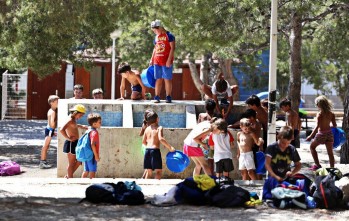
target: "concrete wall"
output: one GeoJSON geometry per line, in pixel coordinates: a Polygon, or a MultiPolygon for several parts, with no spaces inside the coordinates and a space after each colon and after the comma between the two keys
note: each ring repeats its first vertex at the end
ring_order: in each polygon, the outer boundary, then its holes
{"type": "MultiPolygon", "coordinates": [[[[142,177],[143,171],[143,154],[141,149],[142,137],[138,136],[139,130],[141,128],[102,128],[98,130],[100,137],[100,155],[101,159],[98,165],[97,177],[110,178],[138,178],[142,177]]],[[[189,129],[164,129],[164,135],[167,141],[178,150],[183,151],[183,141],[191,130],[189,129]]],[[[161,150],[163,161],[163,178],[185,178],[191,176],[194,168],[194,164],[192,161],[188,168],[183,173],[174,173],[168,170],[166,166],[166,155],[169,151],[163,146],[161,146],[161,150]]],[[[57,177],[64,177],[66,174],[66,167],[68,162],[66,154],[63,153],[63,147],[64,139],[62,135],[58,135],[57,166],[57,177]]],[[[234,178],[238,178],[238,166],[236,156],[236,148],[232,150],[234,158],[233,160],[235,169],[230,176],[234,178]]],[[[80,177],[82,173],[82,167],[80,167],[73,176],[80,177]]],[[[236,138],[236,132],[233,131],[234,138],[236,138]]],[[[84,133],[81,129],[80,134],[84,133]]],[[[234,147],[237,147],[236,142],[234,147]]]]}
{"type": "MultiPolygon", "coordinates": [[[[160,117],[160,122],[164,127],[164,135],[167,141],[178,150],[183,150],[183,141],[196,123],[196,116],[198,112],[194,110],[202,109],[204,103],[200,101],[194,101],[180,102],[169,104],[154,104],[146,101],[142,102],[102,100],[94,100],[86,99],[82,100],[60,99],[58,107],[58,131],[62,127],[68,116],[68,110],[77,103],[83,104],[87,108],[87,113],[91,112],[106,113],[109,119],[102,118],[102,128],[98,129],[100,137],[100,155],[101,159],[98,164],[97,177],[116,178],[138,178],[142,177],[143,171],[143,154],[141,149],[142,137],[139,136],[140,127],[134,127],[134,111],[139,112],[143,110],[151,108],[160,113],[167,112],[169,116],[181,114],[184,119],[179,122],[182,126],[185,121],[185,128],[169,128],[166,119],[167,116],[160,117]],[[110,125],[110,120],[122,117],[122,121],[116,119],[117,124],[113,127],[104,127],[105,124],[110,125]],[[107,111],[113,112],[117,117],[114,116],[107,111]]],[[[64,137],[58,132],[57,169],[57,177],[64,177],[66,174],[66,170],[68,162],[67,157],[63,152],[64,137]]],[[[163,162],[163,178],[185,178],[191,176],[194,168],[193,161],[188,168],[182,173],[174,173],[168,170],[166,166],[166,155],[168,151],[165,147],[161,146],[163,162]]],[[[235,147],[232,151],[234,156],[233,160],[235,169],[229,176],[235,179],[239,178],[238,163],[236,156],[237,144],[235,140],[235,147]]],[[[238,105],[234,107],[234,118],[237,118],[245,109],[245,105],[238,105]]],[[[82,166],[75,172],[74,177],[80,177],[82,173],[82,166]]],[[[237,131],[231,131],[236,141],[237,131]]],[[[86,121],[86,113],[83,117],[82,124],[86,121]]],[[[80,130],[80,137],[85,131],[80,130]]],[[[174,120],[170,125],[176,124],[174,120]]]]}

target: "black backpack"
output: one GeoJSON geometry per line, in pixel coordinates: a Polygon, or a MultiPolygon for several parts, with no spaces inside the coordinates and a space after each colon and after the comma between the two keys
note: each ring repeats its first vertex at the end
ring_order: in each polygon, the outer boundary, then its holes
{"type": "Polygon", "coordinates": [[[315,181],[312,187],[313,192],[314,190],[313,196],[318,208],[324,208],[329,209],[340,208],[343,197],[343,191],[336,186],[335,185],[335,176],[330,173],[326,176],[320,176],[316,177],[315,181]]]}
{"type": "Polygon", "coordinates": [[[141,191],[137,190],[128,190],[117,196],[119,205],[120,204],[129,205],[140,205],[145,203],[145,199],[144,195],[141,191]]]}
{"type": "Polygon", "coordinates": [[[103,203],[116,204],[133,205],[137,205],[144,204],[145,200],[144,195],[141,191],[134,188],[135,184],[131,186],[130,190],[125,183],[120,181],[116,184],[112,183],[92,184],[85,190],[86,198],[81,201],[86,200],[92,203],[103,203]]]}
{"type": "Polygon", "coordinates": [[[206,195],[211,205],[223,208],[228,208],[235,207],[244,206],[245,202],[249,201],[250,199],[250,195],[249,191],[246,190],[240,187],[239,187],[232,185],[224,185],[219,187],[219,186],[212,188],[206,195]]]}
{"type": "Polygon", "coordinates": [[[105,203],[116,204],[117,202],[116,195],[116,191],[117,185],[113,183],[103,183],[99,184],[93,184],[88,187],[87,188],[85,192],[86,197],[85,199],[90,202],[93,203],[105,203]]]}

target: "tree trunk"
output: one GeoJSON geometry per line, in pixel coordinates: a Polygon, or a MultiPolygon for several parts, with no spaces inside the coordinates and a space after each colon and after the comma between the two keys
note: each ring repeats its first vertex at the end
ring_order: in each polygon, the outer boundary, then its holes
{"type": "MultiPolygon", "coordinates": [[[[209,62],[210,54],[204,54],[206,55],[202,55],[202,59],[200,65],[200,79],[203,84],[208,84],[209,82],[209,62]]],[[[202,100],[205,100],[205,94],[203,93],[201,93],[201,95],[202,100]]],[[[201,92],[201,88],[198,90],[201,92]]]]}
{"type": "MultiPolygon", "coordinates": [[[[345,99],[344,104],[344,113],[342,127],[345,132],[347,139],[343,146],[342,144],[340,155],[340,163],[343,164],[348,164],[349,162],[349,139],[348,141],[349,130],[348,126],[349,122],[348,123],[349,117],[349,87],[347,87],[345,99]]],[[[349,75],[348,73],[347,78],[349,81],[349,75]]]]}
{"type": "Polygon", "coordinates": [[[209,61],[210,55],[208,54],[204,55],[202,55],[202,60],[200,66],[200,79],[204,84],[208,84],[209,82],[208,76],[209,70],[209,61]]]}
{"type": "Polygon", "coordinates": [[[291,23],[291,31],[289,40],[290,46],[290,80],[288,88],[288,97],[291,101],[292,105],[292,109],[298,113],[299,104],[300,102],[301,80],[302,66],[301,68],[302,62],[301,58],[302,36],[302,30],[301,17],[294,12],[291,23]]]}
{"type": "MultiPolygon", "coordinates": [[[[301,58],[302,36],[302,28],[301,17],[294,12],[291,23],[291,31],[289,40],[290,46],[290,80],[288,88],[288,99],[292,100],[291,101],[293,111],[294,109],[298,114],[299,109],[301,86],[302,62],[301,58]]],[[[296,147],[300,147],[300,142],[299,136],[295,138],[296,147]]]]}
{"type": "Polygon", "coordinates": [[[204,94],[202,90],[201,91],[201,86],[203,82],[201,81],[198,73],[197,72],[196,63],[195,65],[195,60],[193,59],[188,58],[189,62],[189,67],[191,75],[193,81],[195,86],[202,95],[204,94]]]}
{"type": "Polygon", "coordinates": [[[211,55],[210,59],[209,60],[209,66],[210,70],[209,79],[209,84],[211,85],[218,79],[221,72],[221,70],[219,68],[219,64],[218,64],[214,62],[216,58],[211,55]]]}

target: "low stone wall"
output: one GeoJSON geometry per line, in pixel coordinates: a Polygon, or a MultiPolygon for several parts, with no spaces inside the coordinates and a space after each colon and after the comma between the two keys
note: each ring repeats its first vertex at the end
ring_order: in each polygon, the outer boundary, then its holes
{"type": "MultiPolygon", "coordinates": [[[[97,177],[102,178],[141,178],[144,171],[143,168],[143,154],[141,149],[142,137],[138,136],[140,128],[118,128],[105,127],[98,129],[100,137],[100,155],[101,159],[98,165],[97,177]]],[[[191,130],[192,129],[170,129],[164,128],[164,136],[168,142],[178,150],[183,151],[183,141],[191,130]]],[[[191,176],[194,168],[194,164],[192,161],[188,168],[183,173],[174,173],[168,170],[166,166],[166,155],[168,152],[167,148],[161,146],[161,150],[163,161],[163,178],[178,178],[182,179],[191,176]]],[[[68,162],[66,154],[63,153],[63,149],[64,137],[59,134],[58,137],[57,162],[57,177],[64,177],[66,174],[66,169],[68,162]]],[[[235,170],[229,174],[234,179],[239,179],[238,162],[236,156],[237,144],[235,140],[235,147],[232,151],[235,170]]],[[[80,177],[82,173],[82,166],[75,172],[74,177],[80,177]]],[[[236,141],[236,131],[231,131],[235,139],[236,141]]],[[[80,136],[85,131],[80,130],[80,136]]]]}
{"type": "MultiPolygon", "coordinates": [[[[93,112],[100,113],[102,117],[102,128],[98,129],[100,137],[100,154],[101,160],[98,165],[97,177],[114,178],[138,178],[142,177],[143,171],[143,154],[141,149],[142,137],[138,136],[143,118],[143,114],[146,109],[153,109],[158,113],[160,120],[160,125],[164,127],[164,135],[167,141],[178,150],[182,150],[184,139],[196,124],[198,114],[204,112],[204,101],[175,101],[169,104],[165,103],[155,104],[150,101],[112,100],[103,100],[83,99],[79,100],[69,99],[60,99],[58,105],[58,131],[67,120],[69,110],[76,104],[83,104],[86,108],[86,113],[82,118],[78,120],[79,124],[87,125],[87,114],[93,112]]],[[[63,152],[64,137],[58,132],[57,169],[57,177],[65,177],[68,162],[67,157],[63,152]]],[[[192,175],[194,167],[193,161],[188,168],[182,173],[173,173],[166,168],[166,163],[165,158],[168,150],[162,146],[161,147],[163,162],[163,178],[185,178],[192,175]]],[[[241,114],[246,108],[245,104],[238,102],[234,102],[234,106],[227,122],[233,123],[238,120],[241,114]]],[[[238,163],[236,157],[236,152],[237,144],[235,140],[235,148],[233,149],[234,163],[235,170],[229,176],[235,179],[239,178],[238,163]]],[[[82,166],[75,173],[74,177],[80,177],[82,173],[82,166]]],[[[236,141],[236,131],[233,131],[234,137],[236,141]]],[[[84,131],[80,130],[80,137],[84,131]]]]}

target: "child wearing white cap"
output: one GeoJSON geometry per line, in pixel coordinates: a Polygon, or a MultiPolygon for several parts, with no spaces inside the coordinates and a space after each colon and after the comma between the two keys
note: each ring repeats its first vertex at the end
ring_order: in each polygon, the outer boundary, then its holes
{"type": "Polygon", "coordinates": [[[171,98],[172,90],[172,77],[174,56],[175,46],[175,38],[172,33],[166,31],[162,24],[160,20],[156,20],[151,22],[151,28],[156,35],[154,42],[155,45],[149,65],[151,66],[154,65],[154,78],[156,79],[155,88],[155,93],[154,102],[159,104],[160,100],[160,94],[162,86],[162,78],[165,82],[166,100],[167,104],[172,102],[172,96],[171,98]]]}

